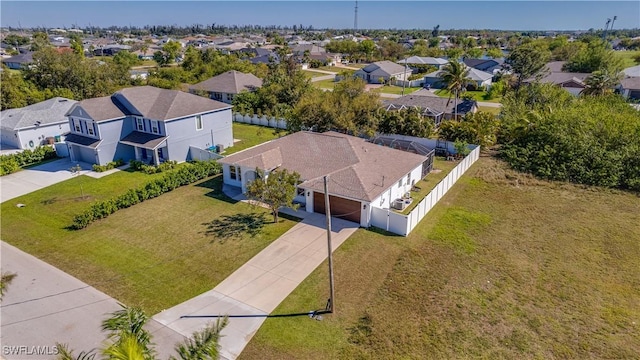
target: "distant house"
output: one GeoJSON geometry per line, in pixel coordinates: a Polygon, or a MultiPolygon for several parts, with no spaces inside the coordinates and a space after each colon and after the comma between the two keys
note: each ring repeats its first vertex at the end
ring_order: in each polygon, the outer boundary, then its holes
{"type": "Polygon", "coordinates": [[[446,60],[441,58],[429,57],[412,56],[408,58],[400,61],[397,63],[404,66],[405,62],[410,68],[412,64],[413,65],[428,65],[433,66],[439,69],[443,66],[449,62],[446,60]]]}
{"type": "Polygon", "coordinates": [[[308,212],[325,213],[325,206],[323,176],[329,175],[328,191],[330,202],[330,211],[332,216],[355,222],[364,227],[369,227],[371,223],[371,207],[387,209],[391,208],[395,200],[402,198],[430,169],[431,160],[429,156],[407,152],[371,143],[360,138],[334,132],[317,133],[300,131],[228,156],[217,161],[223,165],[223,181],[225,185],[239,188],[246,193],[247,184],[257,178],[256,169],[265,171],[267,177],[269,172],[279,169],[298,172],[302,181],[297,187],[296,202],[301,204],[303,209],[308,212]]]}
{"type": "Polygon", "coordinates": [[[469,67],[486,73],[494,74],[499,71],[501,71],[504,63],[504,59],[483,59],[469,58],[465,58],[463,61],[464,64],[469,67]]]}
{"type": "Polygon", "coordinates": [[[131,50],[131,46],[127,45],[113,44],[108,44],[110,45],[101,46],[93,50],[93,55],[96,56],[113,56],[117,54],[119,52],[124,50],[129,51],[131,50]]]}
{"type": "Polygon", "coordinates": [[[194,159],[193,151],[199,151],[219,145],[225,148],[233,145],[232,121],[231,106],[220,102],[180,91],[162,89],[149,86],[124,88],[110,96],[84,100],[75,104],[67,113],[69,127],[71,132],[66,138],[71,160],[103,165],[116,159],[130,160],[135,159],[149,163],[158,164],[166,160],[184,161],[194,159]]]}
{"type": "MultiPolygon", "coordinates": [[[[486,88],[491,86],[492,82],[493,75],[489,73],[472,68],[467,67],[469,71],[468,72],[467,76],[473,84],[475,88],[480,88],[478,89],[486,88]]],[[[424,79],[425,83],[434,88],[441,88],[445,86],[443,76],[444,70],[438,70],[433,72],[426,75],[424,79]]]]}
{"type": "Polygon", "coordinates": [[[411,94],[393,99],[383,100],[383,107],[388,111],[398,110],[410,108],[415,108],[420,110],[423,115],[432,118],[437,126],[444,120],[453,119],[455,115],[460,117],[470,113],[474,113],[478,111],[478,105],[476,101],[470,100],[459,99],[456,108],[454,99],[450,99],[438,96],[425,89],[422,89],[411,94]]]}
{"type": "Polygon", "coordinates": [[[190,93],[206,92],[211,99],[231,104],[236,95],[244,91],[253,91],[262,86],[262,80],[250,73],[244,73],[233,70],[231,70],[191,86],[189,88],[190,93]]]}
{"type": "Polygon", "coordinates": [[[640,77],[629,77],[621,80],[619,87],[618,85],[618,90],[622,96],[628,99],[633,100],[640,100],[640,77]]]}
{"type": "Polygon", "coordinates": [[[19,54],[6,59],[2,59],[2,62],[10,69],[19,70],[33,63],[33,52],[26,52],[28,53],[19,54]]]}
{"type": "Polygon", "coordinates": [[[541,83],[548,83],[556,85],[565,89],[575,96],[577,96],[586,88],[585,81],[591,74],[587,73],[578,73],[556,72],[552,72],[539,79],[533,78],[522,81],[526,84],[532,83],[538,81],[541,83]]]}
{"type": "Polygon", "coordinates": [[[362,78],[366,82],[370,84],[380,84],[381,80],[385,83],[389,82],[392,78],[398,80],[405,80],[411,75],[411,71],[406,71],[405,67],[390,61],[384,61],[374,62],[361,69],[357,70],[354,74],[354,76],[362,78]]]}
{"type": "Polygon", "coordinates": [[[0,112],[0,123],[1,141],[2,145],[19,149],[31,149],[47,142],[47,138],[58,137],[69,132],[69,126],[66,114],[77,101],[59,97],[56,97],[51,99],[21,108],[10,109],[0,112]]]}

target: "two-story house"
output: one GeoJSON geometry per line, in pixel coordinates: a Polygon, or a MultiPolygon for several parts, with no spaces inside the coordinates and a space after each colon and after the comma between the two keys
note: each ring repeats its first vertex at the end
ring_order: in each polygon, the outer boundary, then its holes
{"type": "Polygon", "coordinates": [[[135,159],[158,165],[165,160],[184,161],[191,159],[191,148],[204,149],[219,145],[225,148],[233,145],[232,118],[230,105],[181,91],[161,89],[149,86],[142,86],[123,89],[110,96],[83,100],[74,105],[67,114],[71,133],[66,138],[71,160],[103,165],[116,159],[130,160],[135,159]]]}

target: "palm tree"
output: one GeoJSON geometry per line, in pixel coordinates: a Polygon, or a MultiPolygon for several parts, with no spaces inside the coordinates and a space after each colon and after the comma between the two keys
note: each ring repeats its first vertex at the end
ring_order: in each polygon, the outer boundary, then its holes
{"type": "Polygon", "coordinates": [[[187,339],[183,343],[176,346],[176,350],[181,360],[214,360],[219,358],[219,341],[222,329],[228,325],[228,318],[224,317],[221,322],[220,318],[214,323],[209,324],[201,331],[194,332],[191,338],[187,339]]]}
{"type": "Polygon", "coordinates": [[[8,286],[17,275],[18,274],[7,272],[2,272],[0,275],[0,300],[1,300],[8,286]]]}
{"type": "Polygon", "coordinates": [[[144,360],[148,359],[145,354],[146,349],[143,345],[139,343],[135,335],[131,334],[126,334],[122,336],[119,342],[115,343],[103,350],[103,354],[110,360],[144,360]]]}
{"type": "Polygon", "coordinates": [[[450,93],[449,100],[447,103],[447,107],[453,93],[455,97],[454,102],[454,118],[457,119],[457,109],[459,94],[466,89],[467,84],[471,81],[468,77],[469,69],[467,66],[452,59],[442,67],[442,78],[447,85],[447,89],[450,93]]]}
{"type": "Polygon", "coordinates": [[[612,93],[614,87],[620,80],[621,76],[619,75],[612,76],[609,71],[605,70],[597,70],[592,73],[585,81],[585,87],[581,93],[585,95],[600,96],[612,93]]]}
{"type": "Polygon", "coordinates": [[[56,343],[57,353],[56,360],[94,360],[96,355],[95,350],[92,350],[88,352],[83,351],[77,356],[74,355],[72,350],[69,350],[67,344],[56,343]]]}
{"type": "Polygon", "coordinates": [[[123,309],[114,312],[111,317],[103,321],[101,326],[103,331],[108,331],[108,336],[114,343],[112,347],[124,346],[124,342],[130,342],[131,337],[135,339],[146,359],[154,359],[154,351],[150,348],[151,342],[151,335],[144,327],[149,318],[140,307],[129,307],[119,304],[123,309]]]}

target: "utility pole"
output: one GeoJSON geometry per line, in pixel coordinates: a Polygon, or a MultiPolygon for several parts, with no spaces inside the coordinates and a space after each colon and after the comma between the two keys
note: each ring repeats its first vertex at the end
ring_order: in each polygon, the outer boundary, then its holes
{"type": "Polygon", "coordinates": [[[612,19],[608,18],[606,24],[605,23],[605,28],[603,32],[602,39],[604,41],[606,41],[606,35],[610,22],[611,24],[611,20],[612,19]]]}
{"type": "Polygon", "coordinates": [[[355,6],[354,23],[354,36],[356,36],[358,28],[358,1],[356,0],[355,2],[355,6]]]}
{"type": "Polygon", "coordinates": [[[405,66],[403,78],[402,96],[406,95],[405,94],[405,88],[407,79],[406,75],[407,69],[407,58],[405,58],[405,66]]]}
{"type": "Polygon", "coordinates": [[[326,221],[327,234],[328,256],[329,275],[330,295],[327,306],[326,310],[330,313],[334,313],[334,300],[335,296],[334,281],[333,271],[332,256],[331,227],[331,219],[329,198],[327,182],[328,178],[326,175],[323,177],[324,181],[325,207],[326,221]]]}

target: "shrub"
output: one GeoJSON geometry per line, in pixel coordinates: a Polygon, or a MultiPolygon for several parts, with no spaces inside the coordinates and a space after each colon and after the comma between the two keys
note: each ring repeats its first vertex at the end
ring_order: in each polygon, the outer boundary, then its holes
{"type": "Polygon", "coordinates": [[[174,169],[178,163],[175,161],[166,161],[157,166],[149,165],[137,160],[130,160],[130,168],[136,171],[141,171],[147,174],[153,174],[163,172],[174,169]]]}
{"type": "Polygon", "coordinates": [[[106,217],[120,209],[126,208],[173,190],[177,188],[220,173],[222,168],[218,163],[211,161],[194,161],[174,171],[169,172],[162,177],[149,182],[135,189],[130,189],[125,193],[114,198],[101,201],[92,204],[90,208],[75,216],[74,216],[71,229],[77,230],[85,228],[91,223],[95,221],[106,217]]]}
{"type": "Polygon", "coordinates": [[[103,165],[94,164],[91,169],[96,172],[102,172],[110,170],[121,166],[125,164],[123,159],[118,159],[116,160],[103,165]]]}
{"type": "Polygon", "coordinates": [[[15,154],[5,155],[0,155],[0,176],[6,175],[17,171],[24,166],[32,165],[45,160],[56,158],[57,156],[54,148],[49,146],[41,146],[32,150],[28,149],[15,154]]]}

